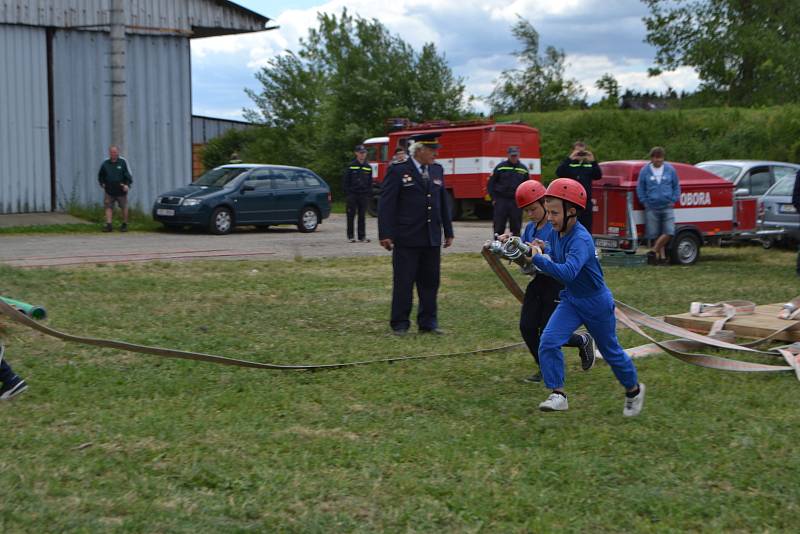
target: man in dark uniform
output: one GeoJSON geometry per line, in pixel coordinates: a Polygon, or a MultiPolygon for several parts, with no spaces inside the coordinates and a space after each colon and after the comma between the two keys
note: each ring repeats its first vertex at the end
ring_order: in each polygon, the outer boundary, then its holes
{"type": "Polygon", "coordinates": [[[434,162],[437,154],[439,133],[428,133],[411,136],[409,150],[410,156],[406,161],[390,165],[383,182],[379,203],[378,220],[380,245],[393,253],[393,290],[390,326],[395,335],[405,335],[409,330],[413,295],[413,287],[415,283],[419,299],[417,322],[420,333],[443,333],[438,327],[437,312],[437,294],[440,282],[441,246],[450,247],[454,237],[450,214],[446,202],[447,195],[442,167],[434,162]]]}
{"type": "Polygon", "coordinates": [[[587,145],[581,141],[576,141],[572,146],[572,150],[570,154],[559,166],[556,171],[556,176],[559,177],[571,178],[579,182],[584,187],[587,197],[586,209],[581,211],[578,217],[578,221],[592,234],[592,215],[593,211],[592,196],[592,181],[602,179],[602,172],[592,152],[588,150],[587,145]]]}
{"type": "Polygon", "coordinates": [[[347,237],[350,242],[355,242],[354,235],[354,220],[357,213],[358,219],[357,233],[359,242],[370,242],[366,237],[365,215],[372,193],[372,168],[366,161],[367,151],[365,145],[356,145],[355,150],[355,157],[344,171],[343,178],[343,188],[346,199],[347,237]]]}
{"type": "Polygon", "coordinates": [[[498,164],[489,179],[487,186],[487,192],[491,196],[494,209],[494,233],[499,234],[504,234],[507,220],[511,234],[520,236],[522,211],[516,204],[515,195],[518,186],[530,178],[528,168],[519,161],[520,151],[518,147],[512,146],[507,149],[508,159],[498,164]]]}
{"type": "MultiPolygon", "coordinates": [[[[795,177],[795,181],[793,189],[792,204],[795,208],[797,213],[800,214],[800,171],[798,171],[795,177]]],[[[796,268],[796,274],[800,277],[800,245],[798,245],[798,252],[796,268]]]]}

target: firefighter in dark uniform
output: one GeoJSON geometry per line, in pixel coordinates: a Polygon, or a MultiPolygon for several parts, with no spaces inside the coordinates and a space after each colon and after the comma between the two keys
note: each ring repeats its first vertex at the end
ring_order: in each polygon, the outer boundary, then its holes
{"type": "Polygon", "coordinates": [[[367,151],[364,145],[356,145],[355,150],[355,157],[344,171],[343,178],[343,190],[346,198],[347,238],[350,242],[355,242],[354,235],[354,220],[357,214],[358,219],[357,234],[359,242],[369,242],[366,236],[366,226],[365,215],[372,193],[372,168],[366,160],[367,151]]]}
{"type": "Polygon", "coordinates": [[[602,172],[592,152],[588,150],[587,145],[581,141],[576,141],[572,146],[572,150],[570,154],[559,166],[556,171],[556,177],[572,178],[577,181],[584,187],[587,197],[587,208],[581,211],[578,216],[578,220],[588,231],[591,236],[592,232],[592,214],[593,210],[592,197],[592,182],[602,178],[602,172]]]}
{"type": "Polygon", "coordinates": [[[516,204],[515,195],[518,186],[530,178],[528,168],[519,161],[520,151],[518,147],[513,146],[508,148],[508,159],[497,165],[489,179],[487,186],[487,191],[492,200],[494,211],[493,221],[495,234],[504,234],[507,220],[511,234],[520,236],[522,211],[516,204]]]}
{"type": "Polygon", "coordinates": [[[414,285],[416,285],[419,300],[417,323],[420,333],[442,333],[438,326],[437,313],[437,295],[440,282],[441,246],[448,247],[452,244],[454,235],[449,211],[447,207],[443,168],[434,162],[439,146],[437,140],[439,133],[428,133],[410,136],[409,158],[405,161],[390,165],[383,181],[379,202],[378,221],[380,245],[392,252],[393,276],[393,289],[390,326],[395,335],[405,335],[409,330],[414,285]]]}

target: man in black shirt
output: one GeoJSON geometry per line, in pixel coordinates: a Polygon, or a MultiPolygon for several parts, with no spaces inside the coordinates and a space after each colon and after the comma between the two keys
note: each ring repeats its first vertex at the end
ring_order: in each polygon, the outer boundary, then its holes
{"type": "Polygon", "coordinates": [[[507,148],[508,159],[498,164],[493,171],[487,184],[487,191],[492,200],[494,211],[493,223],[495,234],[504,234],[507,220],[511,234],[520,236],[522,211],[516,204],[515,196],[518,186],[530,178],[528,168],[519,161],[520,149],[515,146],[507,148]]]}
{"type": "Polygon", "coordinates": [[[592,152],[588,150],[587,144],[581,141],[576,141],[572,146],[572,150],[570,154],[559,166],[556,171],[556,176],[559,177],[571,178],[579,182],[585,189],[587,196],[586,209],[581,211],[578,217],[578,221],[592,234],[592,214],[593,210],[592,197],[592,182],[602,178],[602,172],[592,152]]]}

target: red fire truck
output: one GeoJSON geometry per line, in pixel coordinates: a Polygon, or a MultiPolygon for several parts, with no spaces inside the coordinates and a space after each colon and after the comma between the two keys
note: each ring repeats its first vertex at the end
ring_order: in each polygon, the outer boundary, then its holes
{"type": "MultiPolygon", "coordinates": [[[[367,139],[362,143],[368,148],[368,160],[373,170],[374,200],[378,197],[381,183],[386,173],[388,165],[396,148],[405,146],[409,136],[427,131],[440,132],[439,142],[441,146],[438,152],[437,162],[443,166],[451,210],[454,220],[468,214],[474,214],[481,218],[491,218],[491,205],[487,197],[487,182],[495,166],[506,158],[508,146],[518,146],[521,152],[519,160],[529,168],[531,178],[541,181],[541,156],[538,130],[522,123],[497,123],[491,120],[458,122],[434,121],[418,124],[411,123],[406,119],[390,119],[388,136],[367,139]]],[[[377,199],[370,207],[370,213],[375,215],[377,211],[377,199]]]]}
{"type": "MultiPolygon", "coordinates": [[[[761,239],[771,232],[756,231],[756,197],[734,198],[734,184],[698,167],[681,163],[672,163],[678,174],[681,187],[680,199],[675,206],[676,233],[669,245],[670,259],[672,263],[687,265],[695,263],[699,257],[702,244],[718,244],[724,241],[761,239]]],[[[636,194],[637,179],[640,170],[649,161],[613,161],[600,163],[604,178],[594,182],[592,190],[593,234],[596,246],[602,250],[635,252],[645,237],[645,211],[636,194]]]]}

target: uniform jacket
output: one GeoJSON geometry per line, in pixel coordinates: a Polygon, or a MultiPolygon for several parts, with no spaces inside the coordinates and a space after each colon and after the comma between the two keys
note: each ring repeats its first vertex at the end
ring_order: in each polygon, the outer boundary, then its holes
{"type": "Polygon", "coordinates": [[[558,167],[556,171],[556,176],[559,177],[571,178],[581,183],[586,191],[587,199],[592,199],[592,181],[598,180],[602,178],[602,171],[596,161],[588,162],[566,158],[558,167]]]}
{"type": "Polygon", "coordinates": [[[650,164],[643,166],[639,173],[636,192],[640,201],[646,208],[653,209],[660,209],[671,207],[677,202],[680,197],[680,185],[677,173],[672,165],[664,163],[664,171],[660,183],[654,178],[650,164]]]}
{"type": "Polygon", "coordinates": [[[792,203],[796,209],[799,214],[800,212],[800,171],[798,171],[795,178],[794,189],[793,187],[792,203]]]}
{"type": "Polygon", "coordinates": [[[379,239],[392,239],[395,245],[409,247],[437,247],[442,245],[442,231],[446,237],[454,237],[451,216],[447,207],[447,193],[445,187],[443,168],[438,164],[430,164],[429,169],[430,180],[427,186],[423,183],[423,179],[414,162],[410,158],[404,162],[390,165],[383,181],[379,202],[378,221],[379,239]]]}
{"type": "Polygon", "coordinates": [[[487,191],[494,201],[499,198],[514,199],[517,187],[530,177],[529,172],[526,166],[520,162],[515,164],[506,159],[496,166],[487,184],[487,191]]]}
{"type": "Polygon", "coordinates": [[[366,160],[361,164],[355,157],[346,168],[343,174],[343,190],[346,195],[351,194],[355,194],[359,195],[372,193],[372,168],[366,160]]]}
{"type": "Polygon", "coordinates": [[[126,161],[123,157],[118,157],[116,163],[107,158],[101,165],[98,175],[98,181],[104,188],[107,194],[111,196],[122,196],[127,193],[122,189],[122,184],[130,186],[132,183],[132,176],[126,161]]]}

